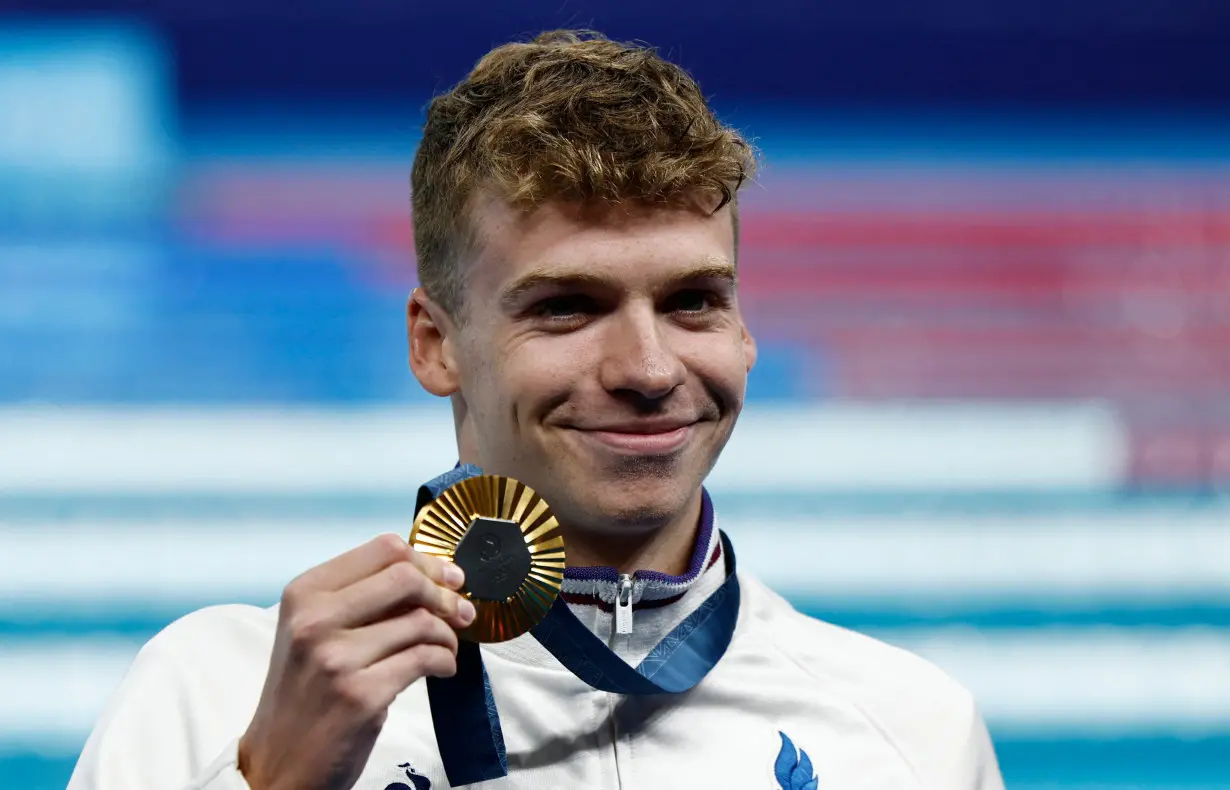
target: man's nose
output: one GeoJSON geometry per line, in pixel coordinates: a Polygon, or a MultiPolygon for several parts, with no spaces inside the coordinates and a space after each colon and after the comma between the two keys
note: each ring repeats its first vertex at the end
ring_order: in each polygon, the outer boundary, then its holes
{"type": "Polygon", "coordinates": [[[631,393],[645,400],[661,400],[684,382],[686,373],[683,363],[669,342],[669,327],[663,326],[655,309],[649,305],[635,305],[627,308],[615,317],[610,333],[604,340],[605,345],[601,376],[603,387],[613,393],[631,393]]]}

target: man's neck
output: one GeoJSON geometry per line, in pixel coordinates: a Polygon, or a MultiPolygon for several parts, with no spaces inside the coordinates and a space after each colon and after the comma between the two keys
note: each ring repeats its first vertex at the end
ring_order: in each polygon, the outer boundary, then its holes
{"type": "Polygon", "coordinates": [[[693,499],[680,515],[662,527],[641,533],[625,534],[597,533],[591,530],[571,529],[564,525],[567,554],[567,566],[572,567],[612,567],[621,573],[649,570],[673,576],[683,575],[687,571],[694,548],[700,522],[702,503],[701,494],[698,490],[693,499]]]}

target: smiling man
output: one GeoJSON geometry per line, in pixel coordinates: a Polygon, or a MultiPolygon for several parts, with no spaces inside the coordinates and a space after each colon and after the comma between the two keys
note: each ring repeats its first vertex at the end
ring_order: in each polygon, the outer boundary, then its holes
{"type": "MultiPolygon", "coordinates": [[[[701,485],[730,435],[743,400],[746,377],[755,358],[755,347],[740,318],[735,293],[733,207],[720,196],[702,193],[676,196],[677,204],[608,203],[550,201],[527,211],[486,193],[476,193],[471,218],[474,233],[483,240],[463,268],[445,270],[442,277],[465,277],[464,302],[447,306],[427,295],[444,287],[418,289],[412,297],[409,314],[413,370],[431,393],[452,398],[459,429],[461,458],[490,472],[519,478],[544,495],[568,530],[569,554],[575,563],[682,573],[687,567],[701,510],[701,485]]],[[[747,151],[731,134],[725,155],[740,163],[747,151]]],[[[551,152],[574,157],[584,151],[551,152]]],[[[593,153],[602,156],[597,137],[593,153]]]]}
{"type": "Polygon", "coordinates": [[[518,478],[550,501],[567,541],[569,566],[557,604],[533,632],[482,648],[457,636],[476,617],[459,568],[414,551],[399,536],[382,536],[306,572],[287,586],[278,607],[216,606],[182,618],[147,644],[89,740],[70,787],[84,789],[418,790],[466,785],[499,788],[918,788],[992,790],[1002,787],[988,734],[967,691],[914,655],[801,615],[737,566],[702,485],[734,429],[757,351],[739,312],[737,293],[737,193],[755,165],[747,142],[716,119],[693,80],[650,50],[574,33],[553,33],[491,51],[462,83],[431,103],[412,176],[420,287],[407,305],[411,369],[426,391],[451,399],[461,466],[425,486],[429,493],[476,470],[518,478]]]}

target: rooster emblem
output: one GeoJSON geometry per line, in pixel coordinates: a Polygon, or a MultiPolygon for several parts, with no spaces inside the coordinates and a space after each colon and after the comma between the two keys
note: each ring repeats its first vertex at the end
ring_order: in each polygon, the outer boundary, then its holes
{"type": "Polygon", "coordinates": [[[410,783],[410,786],[400,781],[388,785],[384,790],[431,790],[431,782],[428,778],[417,773],[410,763],[405,763],[397,766],[405,770],[406,776],[410,783]]]}
{"type": "Polygon", "coordinates": [[[818,779],[815,775],[812,763],[806,752],[796,747],[788,736],[779,731],[782,742],[782,746],[774,766],[775,774],[781,790],[817,790],[818,784],[818,779]]]}

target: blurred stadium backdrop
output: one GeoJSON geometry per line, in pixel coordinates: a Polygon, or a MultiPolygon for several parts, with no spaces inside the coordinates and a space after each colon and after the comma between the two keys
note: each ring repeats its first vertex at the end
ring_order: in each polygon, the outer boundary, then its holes
{"type": "Polygon", "coordinates": [[[380,531],[408,532],[415,485],[453,461],[445,407],[419,392],[405,365],[403,302],[414,282],[407,179],[422,105],[491,45],[549,27],[594,25],[616,37],[647,39],[696,73],[724,116],[756,138],[768,165],[743,198],[742,301],[762,350],[744,418],[710,485],[743,562],[809,613],[920,651],[955,675],[980,698],[1010,788],[1230,788],[1230,113],[1230,5],[1174,0],[812,4],[779,2],[565,3],[540,12],[493,3],[279,2],[4,0],[0,20],[0,788],[62,788],[93,720],[142,641],[197,606],[235,600],[270,605],[294,574],[380,531]]]}

